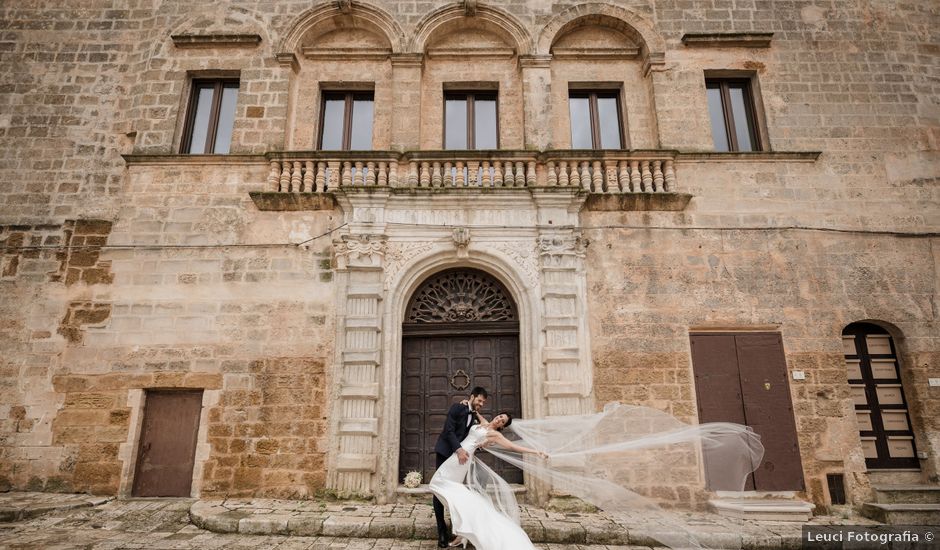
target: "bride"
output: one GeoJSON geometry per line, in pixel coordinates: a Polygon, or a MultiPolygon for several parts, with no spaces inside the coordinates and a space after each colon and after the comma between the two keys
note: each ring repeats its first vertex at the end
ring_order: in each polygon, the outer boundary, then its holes
{"type": "Polygon", "coordinates": [[[503,412],[488,423],[477,411],[481,423],[472,427],[461,445],[472,457],[461,465],[456,453],[445,461],[433,476],[428,488],[448,505],[456,538],[450,546],[471,543],[480,550],[522,550],[535,548],[520,526],[518,505],[509,484],[472,454],[481,447],[504,461],[522,469],[528,475],[551,487],[554,492],[574,496],[603,510],[613,521],[634,523],[642,517],[641,532],[672,548],[704,548],[686,514],[666,509],[649,495],[657,495],[669,507],[680,501],[695,501],[715,490],[742,491],[748,476],[760,464],[763,454],[760,436],[747,426],[730,423],[687,424],[662,411],[648,407],[608,403],[600,413],[521,420],[513,423],[514,442],[500,432],[512,423],[511,416],[503,412]],[[523,454],[537,454],[542,460],[526,459],[523,454]],[[661,497],[673,490],[673,498],[661,497]]]}
{"type": "Polygon", "coordinates": [[[480,423],[471,427],[460,446],[470,454],[470,459],[461,465],[456,452],[450,456],[434,474],[429,484],[429,489],[448,506],[455,538],[449,546],[465,546],[468,541],[478,550],[523,550],[535,548],[519,525],[518,510],[514,497],[506,482],[479,460],[474,458],[475,451],[482,447],[498,446],[511,452],[520,454],[534,454],[544,458],[546,453],[513,443],[500,433],[513,422],[510,413],[501,413],[488,422],[476,411],[480,423]]]}

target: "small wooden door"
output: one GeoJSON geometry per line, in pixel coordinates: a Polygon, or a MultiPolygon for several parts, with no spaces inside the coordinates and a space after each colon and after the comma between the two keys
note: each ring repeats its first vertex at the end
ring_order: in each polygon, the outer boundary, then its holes
{"type": "Polygon", "coordinates": [[[900,378],[898,361],[893,339],[885,330],[876,325],[865,323],[855,323],[843,330],[843,341],[848,381],[851,387],[855,403],[856,417],[867,467],[877,469],[904,468],[920,468],[919,461],[916,457],[916,449],[907,406],[900,378]]]}
{"type": "MultiPolygon", "coordinates": [[[[740,333],[718,334],[691,334],[692,357],[700,422],[732,422],[747,425],[760,435],[765,451],[761,464],[748,479],[745,489],[766,491],[803,490],[804,482],[782,340],[779,333],[740,333]]],[[[711,490],[730,490],[738,487],[719,487],[709,483],[711,490]]],[[[710,468],[708,454],[705,458],[706,478],[710,468]]]]}
{"type": "Polygon", "coordinates": [[[190,497],[196,445],[202,401],[202,390],[192,391],[165,391],[153,390],[146,393],[145,407],[132,494],[141,497],[190,497]]]}

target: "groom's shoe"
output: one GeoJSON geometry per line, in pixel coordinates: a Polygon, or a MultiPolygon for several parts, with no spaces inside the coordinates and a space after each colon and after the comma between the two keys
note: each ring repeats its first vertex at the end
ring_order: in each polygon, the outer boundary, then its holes
{"type": "Polygon", "coordinates": [[[438,542],[438,547],[441,548],[447,548],[449,545],[449,535],[446,533],[439,535],[438,542]]]}

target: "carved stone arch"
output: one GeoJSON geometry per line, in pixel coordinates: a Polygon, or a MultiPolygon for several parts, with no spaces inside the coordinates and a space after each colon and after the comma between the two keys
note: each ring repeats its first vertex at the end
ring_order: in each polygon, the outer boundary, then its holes
{"type": "Polygon", "coordinates": [[[434,36],[452,29],[456,29],[468,22],[478,26],[484,26],[499,36],[515,49],[517,55],[528,55],[532,50],[532,38],[526,28],[514,17],[508,13],[498,9],[487,6],[477,5],[473,16],[468,16],[465,7],[461,5],[453,4],[433,11],[420,21],[416,27],[415,33],[410,42],[408,50],[413,53],[423,53],[434,36]]]}
{"type": "Polygon", "coordinates": [[[387,41],[392,53],[401,53],[404,40],[404,33],[393,17],[385,11],[373,5],[358,1],[338,2],[330,0],[308,10],[296,18],[282,38],[276,50],[279,56],[283,54],[297,54],[304,37],[313,30],[320,36],[343,28],[356,28],[368,31],[387,41]]]}
{"type": "Polygon", "coordinates": [[[414,293],[405,311],[404,324],[433,324],[463,322],[518,322],[517,308],[508,290],[494,277],[485,272],[472,268],[454,268],[441,271],[427,278],[414,293]]]}
{"type": "Polygon", "coordinates": [[[590,2],[576,5],[561,12],[545,26],[539,34],[535,51],[539,55],[549,55],[553,44],[564,35],[581,26],[596,25],[607,27],[621,32],[639,46],[641,58],[648,64],[657,64],[663,61],[666,47],[664,39],[655,30],[652,24],[643,17],[625,8],[602,2],[590,2]]]}

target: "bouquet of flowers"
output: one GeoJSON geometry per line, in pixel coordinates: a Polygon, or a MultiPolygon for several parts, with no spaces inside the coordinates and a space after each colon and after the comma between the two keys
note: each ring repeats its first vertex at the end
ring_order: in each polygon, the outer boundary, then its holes
{"type": "Polygon", "coordinates": [[[417,488],[421,484],[422,480],[422,474],[417,471],[412,471],[407,473],[404,477],[403,483],[405,487],[412,488],[417,488]]]}

